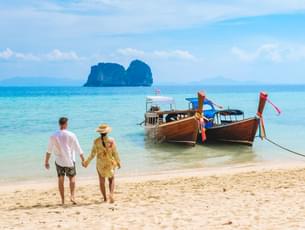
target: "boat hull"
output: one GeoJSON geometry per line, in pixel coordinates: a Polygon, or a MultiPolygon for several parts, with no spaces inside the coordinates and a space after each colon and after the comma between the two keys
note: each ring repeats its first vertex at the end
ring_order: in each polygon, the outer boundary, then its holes
{"type": "Polygon", "coordinates": [[[198,120],[193,116],[188,118],[163,124],[162,124],[157,127],[157,131],[156,135],[159,142],[167,142],[180,143],[192,145],[195,145],[197,141],[198,129],[198,120]]]}
{"type": "Polygon", "coordinates": [[[254,117],[254,118],[245,119],[240,121],[234,122],[228,124],[217,126],[216,126],[206,129],[206,137],[208,142],[225,142],[243,144],[247,145],[252,146],[258,128],[259,122],[259,118],[254,117]]]}

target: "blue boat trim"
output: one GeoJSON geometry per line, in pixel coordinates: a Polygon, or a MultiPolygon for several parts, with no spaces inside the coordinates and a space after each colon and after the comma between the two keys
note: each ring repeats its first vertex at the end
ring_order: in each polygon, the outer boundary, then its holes
{"type": "MultiPolygon", "coordinates": [[[[204,108],[203,113],[206,118],[210,119],[212,120],[205,123],[205,128],[211,128],[214,126],[213,121],[213,120],[217,114],[221,115],[222,116],[239,116],[244,115],[244,112],[240,110],[236,109],[217,110],[214,105],[213,102],[207,99],[204,100],[204,105],[207,105],[211,108],[204,108]]],[[[198,110],[198,98],[186,98],[187,101],[192,105],[192,109],[196,110],[197,108],[198,110]]]]}
{"type": "MultiPolygon", "coordinates": [[[[205,108],[203,112],[205,117],[209,119],[213,119],[215,115],[219,110],[216,110],[213,104],[210,100],[206,99],[204,101],[204,105],[209,105],[210,107],[209,109],[205,108]]],[[[193,109],[198,109],[198,98],[186,98],[186,100],[190,103],[191,103],[193,109]]],[[[213,121],[210,121],[205,123],[205,128],[209,128],[213,126],[213,121]]]]}

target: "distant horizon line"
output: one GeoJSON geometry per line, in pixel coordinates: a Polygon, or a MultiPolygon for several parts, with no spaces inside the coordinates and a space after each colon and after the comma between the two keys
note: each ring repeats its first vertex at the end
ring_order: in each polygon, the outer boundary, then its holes
{"type": "MultiPolygon", "coordinates": [[[[19,76],[15,77],[5,78],[0,80],[0,87],[82,87],[86,80],[87,79],[60,78],[62,77],[32,77],[28,76],[22,77],[19,76]],[[51,83],[50,80],[55,80],[55,79],[60,81],[56,84],[51,83]],[[27,78],[31,81],[28,83],[23,81],[27,79],[27,78]],[[20,80],[20,82],[17,81],[20,80]],[[34,81],[37,80],[37,82],[34,81]]],[[[237,80],[221,76],[214,77],[210,77],[205,79],[201,79],[196,81],[184,82],[180,83],[168,81],[160,82],[156,82],[150,87],[165,86],[187,86],[185,85],[192,86],[200,85],[215,86],[234,86],[267,85],[305,85],[305,82],[299,82],[301,83],[295,82],[290,83],[280,82],[275,83],[269,82],[264,82],[252,80],[237,80]],[[215,79],[215,83],[211,82],[215,79]],[[223,79],[224,83],[221,82],[223,79]]],[[[116,87],[114,86],[101,86],[104,87],[116,87]]],[[[123,85],[118,87],[124,87],[123,85]]]]}
{"type": "MultiPolygon", "coordinates": [[[[183,84],[155,84],[151,86],[107,86],[87,87],[88,88],[153,88],[165,86],[223,86],[228,86],[226,87],[235,86],[305,86],[305,83],[267,83],[247,84],[196,84],[192,84],[187,83],[183,84]]],[[[48,87],[59,88],[69,87],[74,88],[85,87],[82,85],[1,85],[0,83],[0,88],[44,88],[48,87]]]]}

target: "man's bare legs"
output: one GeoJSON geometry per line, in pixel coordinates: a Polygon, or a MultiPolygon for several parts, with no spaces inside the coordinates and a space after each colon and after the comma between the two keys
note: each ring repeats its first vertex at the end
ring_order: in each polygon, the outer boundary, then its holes
{"type": "Polygon", "coordinates": [[[59,176],[58,179],[58,187],[61,199],[61,204],[64,205],[64,176],[59,176]]]}
{"type": "Polygon", "coordinates": [[[109,198],[110,203],[114,203],[114,195],[115,181],[114,176],[110,178],[108,178],[109,184],[110,195],[109,198]]]}
{"type": "Polygon", "coordinates": [[[105,183],[105,178],[103,177],[98,173],[99,177],[99,180],[100,190],[103,196],[104,202],[107,202],[106,192],[105,183]]]}
{"type": "Polygon", "coordinates": [[[73,176],[71,177],[70,175],[69,179],[70,185],[69,183],[70,187],[70,199],[73,204],[76,204],[75,199],[75,176],[73,176]]]}

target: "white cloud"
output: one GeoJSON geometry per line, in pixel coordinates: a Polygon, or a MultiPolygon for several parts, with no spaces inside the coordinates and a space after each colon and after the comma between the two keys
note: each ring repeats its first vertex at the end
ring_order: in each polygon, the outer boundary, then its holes
{"type": "Polygon", "coordinates": [[[293,44],[273,43],[267,43],[269,44],[264,44],[260,46],[255,50],[253,51],[249,51],[242,49],[238,47],[232,47],[231,51],[235,55],[241,60],[244,61],[253,61],[262,59],[264,60],[268,60],[273,62],[294,61],[305,59],[305,45],[301,44],[293,44]]]}
{"type": "Polygon", "coordinates": [[[305,10],[305,1],[301,0],[266,0],[262,1],[252,0],[237,0],[231,1],[219,0],[221,1],[209,0],[202,1],[194,0],[185,1],[175,0],[156,0],[152,1],[134,0],[81,0],[76,2],[74,1],[70,4],[65,4],[61,5],[63,13],[66,10],[86,14],[90,13],[94,16],[93,18],[97,24],[102,24],[104,30],[111,30],[111,32],[132,32],[149,31],[163,29],[171,29],[191,27],[196,25],[228,19],[233,19],[242,17],[266,15],[280,13],[285,13],[305,10]]]}
{"type": "Polygon", "coordinates": [[[142,50],[131,48],[124,48],[122,49],[118,49],[117,52],[120,55],[126,56],[134,58],[140,58],[140,57],[144,58],[165,59],[179,59],[192,60],[196,60],[196,57],[190,52],[186,50],[157,50],[149,52],[144,51],[142,50]]]}
{"type": "Polygon", "coordinates": [[[19,59],[29,61],[36,61],[41,59],[39,57],[34,55],[30,53],[26,53],[16,52],[8,48],[6,48],[6,49],[0,52],[0,59],[8,60],[11,59],[19,59]]]}
{"type": "Polygon", "coordinates": [[[51,61],[74,61],[81,60],[82,58],[78,56],[76,52],[72,51],[66,52],[60,51],[59,49],[55,49],[52,51],[46,54],[36,54],[28,53],[16,52],[9,48],[4,49],[6,50],[0,51],[0,59],[5,60],[14,60],[35,61],[40,61],[44,60],[51,61]]]}
{"type": "Polygon", "coordinates": [[[188,51],[186,50],[181,50],[167,51],[163,51],[157,50],[159,51],[154,51],[153,53],[156,57],[165,58],[172,58],[183,59],[194,60],[196,59],[194,55],[188,51]]]}
{"type": "Polygon", "coordinates": [[[162,50],[148,51],[148,52],[141,50],[133,48],[124,48],[118,49],[114,54],[99,56],[101,55],[93,55],[90,57],[82,57],[78,55],[75,51],[69,51],[65,52],[58,49],[55,49],[48,53],[42,54],[37,54],[16,52],[9,48],[5,48],[7,49],[0,51],[0,60],[13,60],[36,61],[78,61],[85,60],[108,59],[113,56],[123,56],[131,58],[139,58],[162,59],[176,59],[191,60],[193,61],[197,59],[192,53],[186,50],[162,50]]]}
{"type": "Polygon", "coordinates": [[[135,33],[160,30],[187,28],[212,22],[243,17],[288,13],[305,10],[305,1],[301,0],[266,0],[262,1],[252,0],[237,0],[231,1],[219,0],[221,1],[209,0],[202,1],[194,0],[185,1],[177,0],[156,0],[152,1],[134,0],[90,0],[68,1],[45,1],[31,0],[18,7],[4,1],[0,3],[1,13],[0,20],[4,20],[19,27],[31,24],[31,27],[38,30],[44,28],[44,32],[69,34],[72,36],[75,34],[86,34],[90,33],[99,34],[106,34],[135,33]]]}
{"type": "Polygon", "coordinates": [[[120,48],[122,49],[118,49],[117,52],[117,53],[122,55],[125,56],[137,57],[141,57],[145,56],[145,52],[144,51],[132,48],[120,48]]]}
{"type": "Polygon", "coordinates": [[[254,51],[252,52],[244,50],[238,47],[233,47],[232,49],[232,53],[240,58],[241,60],[246,61],[252,61],[261,58],[265,58],[274,62],[278,62],[282,60],[282,55],[280,51],[280,48],[278,44],[274,44],[270,43],[272,44],[264,44],[259,47],[254,51]]]}
{"type": "Polygon", "coordinates": [[[286,54],[286,58],[290,60],[296,60],[296,61],[305,59],[305,45],[293,45],[295,46],[291,46],[287,48],[286,54]]]}
{"type": "Polygon", "coordinates": [[[58,49],[54,49],[54,50],[47,54],[46,53],[46,57],[48,60],[55,61],[72,61],[79,60],[80,58],[77,54],[77,53],[73,51],[65,52],[61,51],[58,49]]]}
{"type": "Polygon", "coordinates": [[[12,50],[8,48],[0,52],[0,58],[4,59],[8,59],[12,57],[14,54],[12,50]]]}

